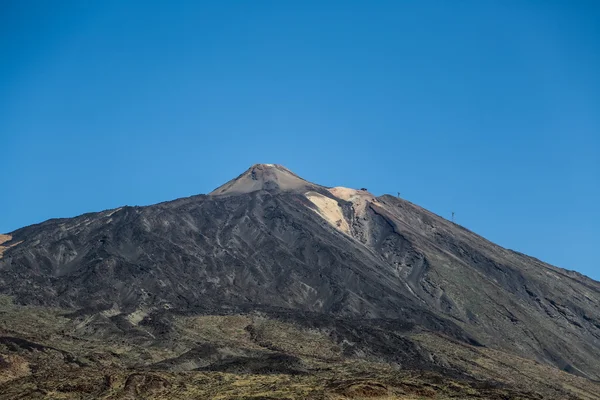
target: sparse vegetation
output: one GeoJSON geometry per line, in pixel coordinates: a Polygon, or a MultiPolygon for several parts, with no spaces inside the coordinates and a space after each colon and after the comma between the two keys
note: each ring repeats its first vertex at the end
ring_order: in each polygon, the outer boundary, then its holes
{"type": "MultiPolygon", "coordinates": [[[[187,316],[173,316],[171,328],[158,339],[144,338],[134,334],[115,333],[115,323],[97,316],[77,316],[68,310],[15,305],[5,295],[0,302],[0,399],[195,399],[310,399],[331,400],[354,399],[543,399],[595,399],[600,391],[599,385],[538,363],[494,350],[469,346],[435,334],[411,334],[411,339],[420,346],[433,350],[442,363],[449,367],[426,370],[402,369],[392,363],[376,362],[365,357],[344,354],[342,346],[324,330],[309,328],[260,314],[187,316]],[[218,370],[225,366],[261,366],[256,360],[275,355],[284,362],[287,372],[273,371],[233,373],[218,370]],[[305,370],[299,371],[293,361],[297,359],[305,370]],[[247,364],[248,359],[254,360],[256,364],[247,364]]],[[[131,329],[153,329],[130,324],[131,329]]]]}

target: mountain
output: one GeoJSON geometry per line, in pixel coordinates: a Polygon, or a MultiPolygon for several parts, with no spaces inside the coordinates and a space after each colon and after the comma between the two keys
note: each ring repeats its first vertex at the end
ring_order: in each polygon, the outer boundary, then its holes
{"type": "MultiPolygon", "coordinates": [[[[207,195],[199,195],[145,207],[124,207],[67,219],[54,219],[0,236],[0,291],[5,297],[6,326],[0,325],[0,343],[4,343],[4,364],[17,368],[8,356],[21,357],[29,366],[40,362],[28,347],[41,346],[41,353],[59,352],[64,357],[85,357],[85,367],[98,371],[99,365],[140,369],[140,379],[132,395],[146,396],[140,388],[148,386],[167,393],[179,378],[163,374],[195,370],[205,374],[250,372],[262,377],[274,371],[285,376],[324,377],[322,362],[333,371],[341,365],[371,363],[361,372],[343,372],[351,377],[384,367],[393,369],[357,390],[353,378],[339,383],[323,378],[323,396],[359,397],[369,393],[397,394],[399,384],[391,379],[413,370],[433,374],[420,379],[421,388],[441,397],[455,389],[433,387],[432,375],[452,379],[477,394],[502,398],[598,398],[600,370],[600,283],[572,271],[564,270],[494,244],[468,230],[407,201],[390,195],[374,196],[365,189],[331,188],[308,182],[281,165],[257,164],[207,195]],[[126,354],[116,361],[90,360],[111,353],[126,354]],[[127,350],[108,348],[118,342],[127,343],[127,350]],[[536,381],[533,393],[521,380],[536,381]],[[144,363],[135,357],[148,350],[144,363]],[[25,323],[19,315],[35,314],[25,323]],[[550,375],[558,377],[552,382],[543,377],[550,375]]],[[[6,379],[6,388],[22,395],[20,382],[54,382],[49,373],[6,379]]],[[[110,395],[95,386],[94,398],[110,395]]],[[[471,392],[456,392],[468,399],[471,392]]]]}

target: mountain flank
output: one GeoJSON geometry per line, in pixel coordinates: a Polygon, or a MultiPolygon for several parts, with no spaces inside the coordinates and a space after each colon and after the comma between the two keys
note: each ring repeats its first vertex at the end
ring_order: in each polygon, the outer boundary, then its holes
{"type": "Polygon", "coordinates": [[[501,247],[464,228],[403,199],[388,195],[375,196],[365,189],[326,187],[307,181],[280,165],[259,163],[207,195],[199,195],[144,207],[125,207],[28,226],[0,236],[0,293],[2,297],[0,334],[0,391],[23,396],[33,389],[56,394],[64,379],[79,382],[59,393],[76,398],[100,398],[148,398],[207,398],[229,392],[224,398],[259,398],[261,385],[272,385],[276,398],[499,398],[600,398],[600,282],[501,247]],[[183,382],[206,380],[205,390],[183,382]],[[78,378],[77,368],[89,371],[89,381],[78,378]],[[247,389],[242,395],[233,389],[237,384],[247,389]]]}

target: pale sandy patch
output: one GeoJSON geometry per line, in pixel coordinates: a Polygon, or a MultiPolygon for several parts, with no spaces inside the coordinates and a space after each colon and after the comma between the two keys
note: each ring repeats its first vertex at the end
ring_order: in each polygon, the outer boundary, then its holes
{"type": "Polygon", "coordinates": [[[149,313],[146,311],[141,309],[137,309],[137,310],[127,315],[126,318],[134,325],[138,325],[149,313]]]}
{"type": "Polygon", "coordinates": [[[327,197],[315,192],[307,192],[305,195],[317,208],[316,212],[328,222],[339,230],[347,234],[350,234],[350,227],[343,214],[342,208],[341,208],[336,200],[327,197]]]}
{"type": "Polygon", "coordinates": [[[2,361],[2,369],[0,369],[0,384],[16,379],[30,375],[31,371],[29,367],[29,364],[26,359],[16,354],[0,354],[0,361],[2,361]]]}
{"type": "Polygon", "coordinates": [[[2,246],[2,244],[11,240],[13,238],[9,235],[0,234],[0,258],[2,258],[3,252],[9,248],[11,246],[2,246]]]}
{"type": "Polygon", "coordinates": [[[108,318],[121,314],[121,312],[119,308],[115,303],[112,308],[111,306],[111,309],[105,310],[101,312],[102,315],[108,318]]]}
{"type": "Polygon", "coordinates": [[[361,217],[365,214],[367,205],[370,203],[377,203],[378,201],[374,195],[369,192],[365,190],[359,190],[343,187],[336,187],[328,189],[335,197],[351,202],[353,205],[354,212],[357,216],[361,217]]]}

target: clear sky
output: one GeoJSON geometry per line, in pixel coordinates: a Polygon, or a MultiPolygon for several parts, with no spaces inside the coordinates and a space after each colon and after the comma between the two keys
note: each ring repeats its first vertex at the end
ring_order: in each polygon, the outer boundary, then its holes
{"type": "Polygon", "coordinates": [[[0,233],[55,217],[65,217],[126,205],[144,205],[209,191],[241,173],[253,163],[280,163],[309,180],[328,186],[366,187],[375,194],[402,192],[403,197],[446,217],[455,210],[457,222],[502,245],[600,280],[600,1],[505,0],[439,1],[58,1],[0,0],[0,233]]]}

